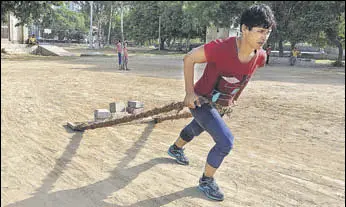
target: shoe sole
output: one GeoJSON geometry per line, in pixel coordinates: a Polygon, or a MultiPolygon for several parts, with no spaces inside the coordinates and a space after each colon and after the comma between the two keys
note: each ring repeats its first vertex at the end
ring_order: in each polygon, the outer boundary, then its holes
{"type": "Polygon", "coordinates": [[[176,162],[179,164],[184,165],[188,165],[188,163],[185,163],[180,161],[171,153],[169,152],[171,151],[167,151],[168,155],[174,158],[175,158],[176,162]]]}
{"type": "Polygon", "coordinates": [[[198,189],[202,192],[209,198],[216,201],[223,201],[224,199],[217,198],[212,196],[208,194],[207,195],[207,191],[206,193],[203,188],[199,186],[198,185],[198,189]]]}

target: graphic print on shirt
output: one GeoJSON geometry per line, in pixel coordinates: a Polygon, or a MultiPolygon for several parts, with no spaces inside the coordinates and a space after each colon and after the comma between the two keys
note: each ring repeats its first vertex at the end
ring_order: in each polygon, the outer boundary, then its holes
{"type": "Polygon", "coordinates": [[[232,77],[220,76],[219,75],[218,81],[217,81],[213,90],[210,95],[211,97],[212,102],[216,102],[222,105],[229,105],[237,93],[244,87],[245,87],[251,76],[247,75],[243,75],[241,80],[233,76],[232,77]]]}

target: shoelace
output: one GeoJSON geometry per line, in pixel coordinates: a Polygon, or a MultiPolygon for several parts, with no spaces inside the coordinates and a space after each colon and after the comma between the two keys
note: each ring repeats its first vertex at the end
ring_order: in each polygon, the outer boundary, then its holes
{"type": "Polygon", "coordinates": [[[186,159],[184,153],[184,149],[178,149],[180,150],[176,150],[181,158],[182,158],[186,159]]]}
{"type": "Polygon", "coordinates": [[[219,188],[214,179],[211,184],[212,189],[216,190],[217,192],[219,189],[219,188]]]}
{"type": "Polygon", "coordinates": [[[213,190],[218,191],[219,189],[219,188],[214,179],[209,179],[205,181],[207,185],[208,184],[213,190]]]}

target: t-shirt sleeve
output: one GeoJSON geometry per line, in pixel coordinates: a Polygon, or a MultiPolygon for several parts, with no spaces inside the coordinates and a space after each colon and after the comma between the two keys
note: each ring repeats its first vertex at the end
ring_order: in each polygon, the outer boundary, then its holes
{"type": "Polygon", "coordinates": [[[218,57],[218,49],[220,46],[221,40],[214,40],[204,45],[204,50],[207,61],[208,62],[216,62],[216,60],[218,57]]]}

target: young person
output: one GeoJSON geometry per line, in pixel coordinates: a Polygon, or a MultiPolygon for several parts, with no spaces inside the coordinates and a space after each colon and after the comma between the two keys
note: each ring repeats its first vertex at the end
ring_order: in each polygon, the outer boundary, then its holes
{"type": "Polygon", "coordinates": [[[118,43],[116,45],[118,56],[119,70],[123,69],[121,67],[122,53],[121,55],[122,51],[122,47],[121,40],[118,40],[118,43]]]}
{"type": "Polygon", "coordinates": [[[298,55],[300,54],[299,50],[295,47],[294,48],[291,53],[292,53],[291,57],[290,58],[290,65],[293,66],[294,66],[297,60],[298,55]]]}
{"type": "Polygon", "coordinates": [[[270,44],[269,43],[266,49],[267,58],[266,59],[266,64],[269,64],[269,60],[271,52],[272,49],[270,44]]]}
{"type": "Polygon", "coordinates": [[[223,160],[230,152],[233,147],[234,139],[233,135],[221,116],[229,112],[229,107],[236,104],[236,101],[257,68],[265,65],[266,57],[266,53],[262,48],[266,42],[275,24],[275,20],[272,10],[267,5],[261,4],[251,6],[242,13],[240,23],[241,37],[232,37],[221,40],[215,40],[193,50],[184,56],[184,70],[185,90],[186,94],[184,100],[185,105],[189,107],[194,118],[181,132],[179,138],[168,148],[168,154],[176,159],[179,164],[188,165],[189,161],[184,152],[183,146],[189,142],[204,131],[208,132],[214,140],[215,144],[209,152],[206,162],[204,173],[200,179],[198,188],[209,198],[220,201],[224,200],[224,195],[216,183],[214,176],[216,170],[220,167],[223,160]],[[194,86],[194,65],[197,63],[203,63],[208,62],[202,76],[194,86]]]}
{"type": "Polygon", "coordinates": [[[126,70],[129,70],[127,64],[128,66],[128,54],[127,43],[126,41],[123,48],[124,56],[124,63],[123,61],[124,65],[124,69],[126,70]]]}
{"type": "Polygon", "coordinates": [[[36,34],[31,34],[33,35],[29,38],[28,43],[30,45],[36,45],[38,43],[36,38],[35,35],[36,34]]]}

